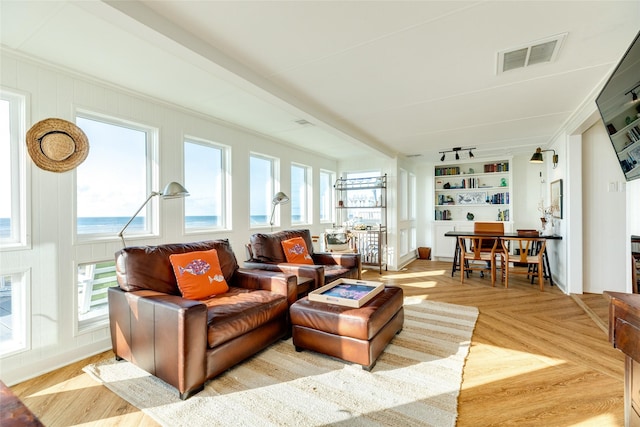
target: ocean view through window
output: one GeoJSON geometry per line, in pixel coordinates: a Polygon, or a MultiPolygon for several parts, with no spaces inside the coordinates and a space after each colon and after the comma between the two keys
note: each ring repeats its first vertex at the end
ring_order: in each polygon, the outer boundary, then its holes
{"type": "Polygon", "coordinates": [[[184,142],[184,162],[185,186],[191,195],[185,199],[185,231],[195,231],[201,229],[225,228],[225,215],[226,185],[228,148],[208,142],[189,139],[184,142]]]}
{"type": "MultiPolygon", "coordinates": [[[[250,208],[250,226],[252,227],[269,225],[272,206],[272,200],[275,193],[274,187],[276,166],[276,159],[267,156],[256,154],[251,154],[249,171],[250,177],[250,192],[249,196],[250,208]]],[[[278,217],[277,208],[275,224],[279,224],[278,217]]]]}
{"type": "MultiPolygon", "coordinates": [[[[84,114],[76,118],[76,124],[84,131],[91,142],[91,148],[86,161],[77,168],[76,227],[77,235],[85,238],[111,236],[115,236],[150,193],[157,174],[157,167],[151,166],[157,164],[156,153],[157,131],[143,126],[126,123],[111,118],[97,117],[84,114]]],[[[152,200],[136,217],[127,230],[127,235],[151,233],[156,229],[152,215],[156,210],[157,200],[152,200]]]]}
{"type": "Polygon", "coordinates": [[[311,168],[302,165],[292,164],[291,169],[291,193],[290,197],[291,205],[291,220],[292,224],[305,224],[309,223],[309,213],[311,210],[309,206],[310,177],[311,173],[311,168]]]}

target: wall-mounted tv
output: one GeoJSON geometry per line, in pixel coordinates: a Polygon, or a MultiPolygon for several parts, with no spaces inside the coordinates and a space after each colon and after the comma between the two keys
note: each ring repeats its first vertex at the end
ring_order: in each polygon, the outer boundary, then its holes
{"type": "Polygon", "coordinates": [[[640,34],[639,32],[596,99],[598,109],[609,134],[611,142],[617,156],[626,180],[629,181],[640,178],[640,34]]]}

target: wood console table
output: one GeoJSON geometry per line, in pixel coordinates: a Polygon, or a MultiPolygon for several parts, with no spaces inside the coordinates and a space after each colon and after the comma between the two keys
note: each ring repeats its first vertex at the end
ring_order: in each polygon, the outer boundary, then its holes
{"type": "Polygon", "coordinates": [[[640,427],[640,295],[606,291],[603,293],[610,299],[609,312],[609,339],[611,343],[625,354],[624,412],[625,426],[630,427],[640,427]]]}

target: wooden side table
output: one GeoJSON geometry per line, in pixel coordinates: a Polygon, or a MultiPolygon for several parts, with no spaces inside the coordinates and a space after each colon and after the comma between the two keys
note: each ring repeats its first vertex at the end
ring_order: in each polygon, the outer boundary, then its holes
{"type": "Polygon", "coordinates": [[[0,426],[5,427],[14,427],[44,426],[39,420],[1,380],[0,382],[0,426]]]}
{"type": "Polygon", "coordinates": [[[625,365],[624,408],[625,426],[640,427],[640,295],[606,291],[603,293],[610,298],[609,313],[609,341],[626,355],[625,365]]]}

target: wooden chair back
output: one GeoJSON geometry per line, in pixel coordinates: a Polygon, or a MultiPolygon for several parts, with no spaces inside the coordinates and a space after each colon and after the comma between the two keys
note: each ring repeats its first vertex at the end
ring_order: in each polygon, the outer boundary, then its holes
{"type": "Polygon", "coordinates": [[[497,239],[474,236],[458,236],[461,257],[460,258],[461,283],[464,283],[464,277],[468,271],[479,270],[485,270],[488,268],[475,266],[468,261],[487,261],[491,274],[492,287],[495,285],[496,267],[495,255],[499,252],[497,239]],[[484,246],[487,249],[482,249],[484,244],[489,242],[490,246],[484,246]],[[470,241],[470,246],[467,247],[466,239],[470,241]]]}
{"type": "Polygon", "coordinates": [[[490,232],[491,233],[504,233],[504,223],[500,222],[474,222],[474,233],[490,232]]]}
{"type": "MultiPolygon", "coordinates": [[[[474,222],[474,233],[504,233],[504,223],[500,222],[474,222]]],[[[480,249],[485,252],[490,252],[494,243],[498,241],[493,238],[484,238],[480,249]]]]}
{"type": "Polygon", "coordinates": [[[540,290],[544,290],[544,272],[543,259],[546,246],[546,239],[538,237],[504,237],[499,240],[501,240],[503,255],[503,272],[505,280],[505,287],[508,287],[508,282],[509,274],[525,274],[529,275],[534,273],[528,267],[531,265],[537,266],[534,270],[537,274],[540,290]],[[519,253],[511,254],[510,252],[511,244],[519,253]],[[523,265],[528,268],[520,271],[514,268],[523,265]],[[514,264],[513,270],[509,266],[510,262],[514,264]]]}

